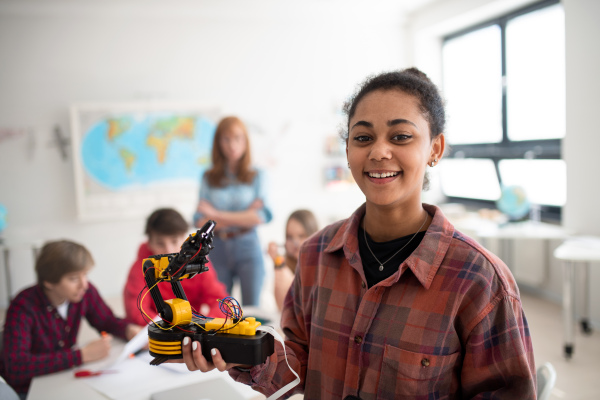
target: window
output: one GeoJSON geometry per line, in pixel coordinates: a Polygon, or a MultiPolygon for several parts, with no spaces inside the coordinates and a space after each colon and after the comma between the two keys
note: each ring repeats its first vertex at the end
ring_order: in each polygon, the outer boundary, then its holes
{"type": "Polygon", "coordinates": [[[488,206],[499,199],[502,187],[516,185],[524,189],[530,202],[541,206],[543,219],[558,219],[566,198],[566,168],[561,158],[561,140],[565,134],[565,43],[563,6],[556,0],[545,0],[499,18],[454,34],[444,38],[442,54],[443,70],[443,91],[447,106],[447,123],[446,136],[451,149],[446,162],[440,164],[442,190],[450,199],[480,206],[488,206]]]}
{"type": "Polygon", "coordinates": [[[566,166],[564,160],[538,160],[516,159],[505,159],[499,161],[499,171],[503,184],[507,186],[521,186],[525,191],[530,201],[535,204],[544,204],[554,206],[563,206],[566,201],[566,166]]]}
{"type": "Polygon", "coordinates": [[[444,71],[443,78],[445,95],[447,103],[448,125],[447,123],[448,140],[453,144],[478,143],[497,143],[502,141],[502,90],[501,31],[498,25],[492,25],[448,41],[443,48],[444,71]],[[475,57],[473,49],[478,49],[477,54],[475,57]]]}
{"type": "Polygon", "coordinates": [[[447,196],[456,197],[462,197],[472,199],[481,199],[493,201],[497,200],[500,196],[500,186],[495,167],[493,161],[489,159],[446,159],[444,162],[444,168],[441,169],[441,176],[442,190],[447,196]],[[472,183],[477,181],[477,185],[472,183]]]}

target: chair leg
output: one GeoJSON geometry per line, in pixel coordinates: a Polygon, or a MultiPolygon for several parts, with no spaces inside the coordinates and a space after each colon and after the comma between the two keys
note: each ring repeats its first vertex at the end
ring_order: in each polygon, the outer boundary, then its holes
{"type": "Polygon", "coordinates": [[[582,269],[583,277],[583,301],[582,314],[580,322],[581,324],[581,329],[584,334],[591,334],[592,332],[591,324],[589,323],[590,313],[590,290],[589,285],[590,271],[590,267],[589,263],[585,263],[582,269]]]}
{"type": "Polygon", "coordinates": [[[567,359],[571,358],[573,353],[574,334],[573,329],[573,280],[574,274],[573,267],[573,263],[568,261],[563,263],[564,280],[563,281],[563,317],[564,339],[564,354],[567,359]]]}

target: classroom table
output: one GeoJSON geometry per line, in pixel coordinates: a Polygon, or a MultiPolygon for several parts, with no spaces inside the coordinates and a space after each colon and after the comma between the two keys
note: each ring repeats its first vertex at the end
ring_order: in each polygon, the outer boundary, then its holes
{"type": "Polygon", "coordinates": [[[598,266],[600,261],[600,238],[594,237],[572,237],[566,241],[555,250],[554,257],[562,261],[564,274],[562,299],[563,305],[564,351],[564,356],[568,359],[572,357],[574,350],[574,315],[575,303],[574,299],[575,289],[575,271],[577,267],[583,274],[583,309],[580,322],[583,334],[591,334],[591,326],[589,322],[590,308],[590,266],[594,265],[598,266]]]}
{"type": "Polygon", "coordinates": [[[76,368],[34,378],[28,395],[27,400],[45,400],[50,399],[73,400],[104,400],[108,399],[119,400],[150,400],[154,394],[172,389],[183,388],[196,383],[206,383],[207,391],[199,390],[196,386],[193,392],[187,394],[186,398],[211,399],[217,400],[218,396],[207,396],[208,390],[212,393],[220,390],[224,393],[229,393],[228,398],[247,400],[260,400],[266,397],[243,384],[235,382],[229,377],[227,372],[220,372],[216,369],[207,373],[196,371],[192,372],[188,371],[184,364],[165,364],[158,366],[150,366],[149,361],[153,358],[145,352],[135,357],[129,358],[111,367],[110,362],[117,358],[125,343],[115,338],[108,360],[90,363],[76,368]],[[95,371],[99,369],[118,372],[104,374],[100,376],[81,378],[76,378],[73,373],[83,369],[95,371]],[[238,397],[232,396],[231,393],[236,393],[238,397]]]}
{"type": "Polygon", "coordinates": [[[558,225],[535,221],[526,221],[498,224],[478,218],[469,218],[467,219],[460,219],[454,224],[458,230],[475,238],[485,247],[490,249],[493,241],[497,240],[499,245],[495,251],[497,256],[501,258],[511,271],[519,283],[525,283],[535,286],[542,284],[549,279],[550,273],[551,241],[562,240],[566,239],[573,232],[558,225]],[[516,242],[533,241],[538,241],[543,245],[539,261],[533,264],[524,264],[517,259],[516,242]]]}

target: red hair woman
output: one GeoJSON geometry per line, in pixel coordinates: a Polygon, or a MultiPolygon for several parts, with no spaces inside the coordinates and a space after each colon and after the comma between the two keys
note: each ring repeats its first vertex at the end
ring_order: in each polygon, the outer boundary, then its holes
{"type": "Polygon", "coordinates": [[[258,305],[265,272],[259,239],[255,228],[260,224],[269,222],[272,218],[271,210],[267,205],[264,173],[252,166],[249,136],[246,127],[240,119],[230,115],[219,122],[215,134],[212,151],[212,167],[205,172],[201,184],[198,207],[194,217],[195,227],[201,227],[209,218],[217,222],[214,243],[215,248],[211,252],[210,257],[220,281],[226,285],[227,291],[231,292],[235,280],[240,281],[243,305],[258,305]]]}

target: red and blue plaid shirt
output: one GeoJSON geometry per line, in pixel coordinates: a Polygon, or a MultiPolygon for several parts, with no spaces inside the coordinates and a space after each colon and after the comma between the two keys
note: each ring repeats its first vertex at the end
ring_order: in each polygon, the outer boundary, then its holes
{"type": "MultiPolygon", "coordinates": [[[[281,324],[287,338],[286,347],[289,363],[301,377],[301,382],[292,393],[304,393],[304,399],[338,399],[354,396],[364,400],[377,399],[536,399],[535,367],[531,339],[515,280],[505,264],[476,242],[457,231],[436,206],[423,205],[434,218],[420,245],[399,267],[395,274],[371,287],[367,287],[358,246],[357,231],[365,210],[364,204],[349,219],[330,225],[307,240],[302,248],[295,280],[286,298],[281,324]]],[[[285,363],[282,346],[276,344],[276,352],[263,364],[245,372],[233,369],[229,372],[234,378],[269,396],[295,378],[285,363]]]]}
{"type": "Polygon", "coordinates": [[[91,325],[99,331],[106,331],[118,337],[125,339],[126,320],[115,317],[109,307],[105,304],[95,287],[91,283],[81,302],[69,304],[67,319],[63,319],[44,293],[41,285],[32,286],[19,293],[11,302],[6,315],[2,356],[0,363],[0,374],[17,393],[27,393],[33,377],[52,373],[78,366],[82,363],[80,350],[76,347],[76,340],[82,318],[85,317],[91,325]]]}

